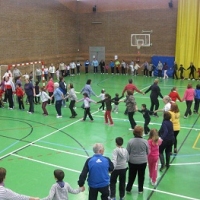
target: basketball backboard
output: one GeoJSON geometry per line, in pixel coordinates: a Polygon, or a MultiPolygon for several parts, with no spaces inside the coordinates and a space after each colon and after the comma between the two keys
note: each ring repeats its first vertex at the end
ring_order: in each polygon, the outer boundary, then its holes
{"type": "Polygon", "coordinates": [[[131,34],[131,46],[138,46],[136,47],[140,46],[147,47],[151,46],[150,38],[150,34],[131,34]]]}

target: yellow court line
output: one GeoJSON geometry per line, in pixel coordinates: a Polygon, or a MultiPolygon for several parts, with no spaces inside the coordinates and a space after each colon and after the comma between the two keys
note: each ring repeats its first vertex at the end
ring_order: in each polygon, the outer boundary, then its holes
{"type": "Polygon", "coordinates": [[[194,143],[192,148],[196,149],[200,149],[200,148],[196,147],[196,145],[200,137],[200,132],[194,143]]]}

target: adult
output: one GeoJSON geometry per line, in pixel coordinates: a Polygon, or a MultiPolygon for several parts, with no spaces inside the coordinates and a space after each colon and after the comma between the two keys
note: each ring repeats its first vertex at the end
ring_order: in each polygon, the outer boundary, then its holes
{"type": "Polygon", "coordinates": [[[94,69],[94,74],[97,73],[98,73],[98,69],[99,63],[97,59],[95,58],[94,60],[93,58],[92,65],[94,69]]]}
{"type": "Polygon", "coordinates": [[[198,114],[200,102],[200,84],[198,84],[196,85],[195,94],[195,100],[194,98],[195,102],[194,104],[193,113],[194,113],[198,114]]]}
{"type": "Polygon", "coordinates": [[[37,197],[32,197],[16,193],[9,189],[5,187],[4,183],[6,176],[7,171],[6,170],[5,168],[0,167],[0,199],[3,200],[17,200],[15,199],[24,200],[39,200],[39,198],[37,197]]]}
{"type": "Polygon", "coordinates": [[[74,76],[75,75],[75,71],[76,65],[74,61],[73,60],[70,64],[71,74],[71,76],[74,76]]]}
{"type": "Polygon", "coordinates": [[[99,64],[101,72],[101,74],[104,74],[105,63],[103,59],[102,59],[99,64]]]}
{"type": "Polygon", "coordinates": [[[162,78],[162,74],[163,64],[162,65],[161,61],[159,61],[157,66],[158,74],[158,78],[162,78]]]}
{"type": "Polygon", "coordinates": [[[192,114],[191,108],[195,95],[195,91],[192,87],[192,84],[189,83],[186,90],[185,91],[184,95],[182,99],[183,102],[185,99],[186,103],[186,110],[184,116],[184,118],[188,118],[188,114],[190,117],[192,114]]]}
{"type": "Polygon", "coordinates": [[[133,95],[133,92],[129,90],[128,89],[126,99],[124,101],[126,104],[127,109],[128,117],[131,127],[130,129],[129,127],[129,130],[133,130],[136,125],[136,123],[133,117],[133,116],[137,109],[136,108],[136,104],[135,99],[133,95]]]}
{"type": "Polygon", "coordinates": [[[168,66],[166,62],[164,62],[163,68],[164,74],[163,75],[163,79],[168,78],[167,72],[168,68],[168,66]]]}
{"type": "Polygon", "coordinates": [[[65,99],[67,92],[67,86],[63,77],[59,77],[59,88],[63,94],[64,98],[62,101],[62,106],[65,107],[66,107],[66,99],[65,99]]]}
{"type": "Polygon", "coordinates": [[[62,77],[66,76],[65,75],[65,66],[64,62],[60,62],[59,65],[59,70],[62,77]]]}
{"type": "Polygon", "coordinates": [[[62,118],[61,110],[62,104],[62,100],[64,99],[64,95],[63,94],[59,88],[59,84],[60,83],[56,82],[54,84],[54,91],[52,96],[50,97],[53,98],[54,96],[55,100],[55,107],[57,114],[56,118],[57,117],[58,118],[62,118]]]}
{"type": "Polygon", "coordinates": [[[170,97],[167,95],[166,94],[163,98],[164,108],[162,109],[155,110],[154,113],[161,112],[166,112],[170,110],[171,108],[171,102],[172,102],[170,97]]]}
{"type": "Polygon", "coordinates": [[[12,110],[14,106],[13,95],[13,94],[15,91],[15,86],[12,80],[13,79],[8,78],[10,77],[5,77],[4,87],[5,91],[5,96],[7,97],[9,104],[9,105],[8,109],[12,110]]]}
{"type": "Polygon", "coordinates": [[[114,74],[115,64],[113,60],[111,60],[109,64],[109,66],[111,69],[111,73],[114,74]]]}
{"type": "Polygon", "coordinates": [[[98,194],[99,191],[101,194],[101,199],[104,200],[108,200],[109,196],[109,189],[110,181],[109,172],[113,171],[114,169],[113,163],[111,161],[108,157],[103,156],[104,152],[104,148],[103,144],[98,143],[94,144],[93,149],[94,155],[86,160],[85,164],[81,173],[79,177],[78,184],[81,187],[83,187],[85,183],[86,177],[88,182],[89,188],[89,195],[88,200],[97,200],[98,194]]]}
{"type": "Polygon", "coordinates": [[[97,96],[93,91],[91,85],[91,79],[88,79],[85,85],[80,92],[80,93],[84,94],[82,93],[87,93],[89,98],[90,96],[91,98],[91,95],[97,96]]]}
{"type": "Polygon", "coordinates": [[[189,68],[188,66],[187,70],[190,70],[189,77],[188,81],[189,80],[191,79],[191,75],[193,80],[195,79],[194,74],[194,73],[196,70],[196,69],[192,62],[191,61],[189,68]]]}
{"type": "Polygon", "coordinates": [[[178,65],[177,65],[176,61],[174,61],[173,70],[173,74],[172,78],[175,79],[175,78],[178,79],[177,73],[178,69],[178,65]]]}
{"type": "Polygon", "coordinates": [[[170,111],[169,111],[171,115],[171,120],[173,125],[174,137],[175,138],[174,143],[174,152],[176,155],[177,151],[177,137],[179,133],[180,129],[180,114],[178,106],[176,103],[172,103],[170,111]]]}
{"type": "Polygon", "coordinates": [[[77,60],[76,67],[77,71],[77,75],[80,75],[80,67],[82,66],[80,62],[78,61],[77,60]]]}
{"type": "Polygon", "coordinates": [[[49,70],[46,65],[44,68],[44,77],[46,82],[48,80],[48,76],[49,70]]]}
{"type": "Polygon", "coordinates": [[[13,73],[13,75],[15,83],[16,83],[17,79],[21,76],[22,76],[22,74],[19,69],[15,66],[12,73],[13,73]]]}
{"type": "Polygon", "coordinates": [[[35,89],[32,83],[29,79],[26,79],[25,82],[24,89],[27,96],[28,101],[29,105],[29,110],[27,111],[29,114],[33,114],[34,112],[34,103],[35,89]]]}
{"type": "Polygon", "coordinates": [[[88,73],[88,69],[90,64],[89,60],[87,59],[84,64],[85,68],[85,73],[88,73]]]}
{"type": "Polygon", "coordinates": [[[148,69],[149,63],[146,61],[143,65],[144,69],[143,70],[143,75],[147,77],[148,77],[148,69]]]}
{"type": "Polygon", "coordinates": [[[172,147],[174,143],[174,136],[173,125],[171,121],[170,122],[171,116],[172,115],[168,112],[164,112],[162,125],[161,126],[159,131],[159,135],[163,141],[162,140],[162,144],[159,147],[159,156],[161,164],[160,172],[161,171],[163,171],[166,167],[169,168],[170,164],[170,155],[172,151],[172,147]],[[164,157],[164,150],[165,152],[165,160],[164,157]]]}
{"type": "Polygon", "coordinates": [[[134,182],[137,174],[138,176],[138,191],[139,193],[143,193],[143,188],[145,176],[145,171],[147,164],[147,156],[149,151],[148,148],[148,143],[146,139],[143,139],[143,127],[139,126],[135,126],[133,133],[134,134],[134,138],[130,139],[127,145],[127,150],[129,154],[129,161],[128,163],[129,167],[128,178],[128,182],[126,188],[127,193],[130,193],[134,182]]]}
{"type": "Polygon", "coordinates": [[[53,64],[52,62],[49,68],[50,77],[54,79],[55,71],[55,66],[53,64]]]}
{"type": "MultiPolygon", "coordinates": [[[[154,106],[156,111],[157,109],[158,111],[159,106],[159,102],[158,97],[159,95],[162,99],[163,97],[160,91],[160,87],[158,86],[159,80],[157,79],[155,79],[153,84],[144,92],[145,94],[149,92],[150,91],[151,91],[150,98],[151,102],[150,111],[153,112],[154,110],[154,106]]],[[[155,114],[156,116],[158,115],[156,114],[155,114]]]]}
{"type": "MultiPolygon", "coordinates": [[[[130,91],[132,91],[134,95],[134,90],[135,91],[139,92],[137,93],[145,94],[137,88],[133,83],[133,81],[134,80],[130,79],[127,81],[129,82],[124,88],[122,92],[122,96],[124,96],[124,93],[129,90],[130,91]]],[[[124,113],[125,114],[127,114],[127,108],[124,113]]]]}
{"type": "MultiPolygon", "coordinates": [[[[50,98],[53,94],[54,90],[54,84],[53,79],[54,78],[50,77],[48,82],[46,86],[46,90],[48,91],[50,98]]],[[[52,97],[51,101],[49,98],[48,102],[49,106],[50,104],[54,104],[54,97],[52,97]]]]}
{"type": "Polygon", "coordinates": [[[35,72],[37,81],[40,82],[41,81],[42,71],[39,67],[37,67],[35,72]]]}
{"type": "Polygon", "coordinates": [[[123,59],[121,63],[121,74],[125,75],[126,73],[126,63],[123,59]]]}
{"type": "Polygon", "coordinates": [[[120,63],[118,59],[116,61],[115,59],[115,64],[116,74],[119,75],[119,73],[120,63]]]}

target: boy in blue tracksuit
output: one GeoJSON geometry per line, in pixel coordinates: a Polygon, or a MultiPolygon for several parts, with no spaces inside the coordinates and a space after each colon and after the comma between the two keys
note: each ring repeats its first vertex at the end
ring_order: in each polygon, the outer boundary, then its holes
{"type": "Polygon", "coordinates": [[[81,173],[79,177],[78,184],[81,188],[85,183],[86,177],[87,179],[89,187],[89,196],[88,200],[97,200],[98,194],[99,191],[101,194],[101,199],[104,200],[108,200],[109,194],[109,189],[110,181],[109,172],[113,171],[114,169],[113,163],[111,161],[108,157],[103,156],[104,151],[104,147],[101,143],[96,143],[93,147],[93,151],[95,154],[91,157],[86,160],[85,164],[81,173]]]}

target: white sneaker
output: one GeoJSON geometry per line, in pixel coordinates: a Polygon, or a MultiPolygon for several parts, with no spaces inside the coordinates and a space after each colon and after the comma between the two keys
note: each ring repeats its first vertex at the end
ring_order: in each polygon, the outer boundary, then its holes
{"type": "Polygon", "coordinates": [[[56,118],[61,118],[63,117],[59,115],[58,114],[56,118]]]}
{"type": "Polygon", "coordinates": [[[133,131],[133,129],[131,128],[128,129],[131,131],[133,131]]]}

